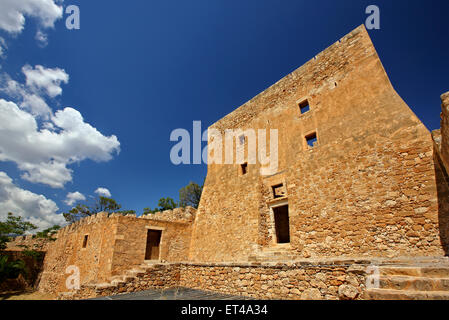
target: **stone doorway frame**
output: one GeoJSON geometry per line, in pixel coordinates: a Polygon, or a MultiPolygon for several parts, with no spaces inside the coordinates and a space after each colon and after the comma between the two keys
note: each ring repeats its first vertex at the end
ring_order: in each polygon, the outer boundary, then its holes
{"type": "MultiPolygon", "coordinates": [[[[276,208],[285,206],[289,206],[288,199],[283,199],[270,204],[269,205],[269,225],[268,229],[269,235],[271,238],[271,247],[289,247],[291,243],[279,243],[277,242],[276,229],[275,218],[273,209],[276,208]]],[[[291,218],[290,211],[289,212],[289,222],[290,240],[291,242],[290,216],[291,218]]]]}
{"type": "Polygon", "coordinates": [[[163,244],[164,237],[165,231],[164,233],[165,229],[166,228],[154,226],[146,226],[145,229],[146,231],[144,256],[144,261],[149,261],[147,262],[154,261],[161,261],[163,244]],[[150,260],[146,259],[146,255],[148,236],[148,232],[151,231],[160,231],[161,233],[159,244],[159,256],[157,260],[150,260]]]}

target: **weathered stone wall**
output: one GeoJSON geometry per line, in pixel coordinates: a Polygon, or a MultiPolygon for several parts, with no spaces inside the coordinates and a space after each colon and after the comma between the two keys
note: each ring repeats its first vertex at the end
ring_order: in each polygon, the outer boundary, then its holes
{"type": "Polygon", "coordinates": [[[260,174],[260,165],[249,165],[247,175],[239,175],[239,165],[209,164],[206,182],[195,222],[190,253],[190,260],[201,262],[228,261],[244,261],[255,249],[255,245],[269,247],[274,245],[273,219],[269,207],[276,202],[271,187],[282,182],[286,186],[287,196],[280,200],[288,201],[290,220],[291,250],[301,257],[364,256],[388,256],[440,255],[444,253],[440,242],[438,221],[439,211],[433,154],[433,144],[430,133],[394,90],[365,28],[361,26],[321,53],[313,59],[212,126],[221,132],[227,129],[279,129],[279,166],[277,174],[266,178],[260,174]],[[313,148],[308,147],[304,137],[313,132],[317,133],[318,145],[313,148]],[[309,101],[310,111],[304,114],[300,113],[298,104],[305,99],[309,101]]]}
{"type": "Polygon", "coordinates": [[[121,283],[115,286],[94,286],[84,285],[80,290],[68,295],[60,295],[60,299],[81,299],[113,295],[152,289],[163,289],[179,287],[184,287],[241,296],[253,297],[259,299],[317,300],[322,299],[336,300],[341,299],[363,299],[366,280],[366,265],[348,261],[332,262],[315,262],[306,263],[274,264],[254,264],[222,263],[212,264],[176,263],[154,266],[143,274],[125,283],[121,283]]]}
{"type": "MultiPolygon", "coordinates": [[[[145,259],[147,233],[149,229],[162,230],[162,235],[160,245],[160,260],[174,262],[188,260],[189,249],[192,229],[192,223],[185,220],[174,220],[171,218],[162,221],[161,215],[156,214],[155,216],[150,215],[139,218],[127,217],[118,217],[119,221],[117,227],[116,240],[114,246],[114,254],[112,262],[112,274],[115,275],[130,269],[131,266],[136,266],[142,264],[145,259]]],[[[170,216],[168,211],[164,214],[170,216]]]]}
{"type": "Polygon", "coordinates": [[[6,251],[21,251],[25,249],[38,251],[42,252],[46,252],[50,243],[53,241],[48,239],[42,238],[37,238],[31,235],[25,236],[19,236],[12,239],[9,243],[8,241],[6,251]]]}
{"type": "Polygon", "coordinates": [[[65,292],[67,289],[65,284],[67,277],[73,274],[73,270],[66,274],[67,267],[72,266],[79,268],[80,276],[80,283],[97,282],[106,281],[112,274],[112,261],[119,217],[108,217],[107,213],[100,213],[91,217],[85,218],[62,229],[58,233],[56,241],[49,246],[44,263],[44,269],[39,286],[39,290],[43,292],[54,293],[65,292]],[[87,246],[83,249],[83,242],[86,235],[88,236],[87,246]]]}
{"type": "Polygon", "coordinates": [[[81,220],[59,231],[57,236],[57,240],[49,246],[44,265],[44,270],[39,288],[43,292],[58,293],[68,291],[65,284],[67,277],[71,274],[66,274],[66,268],[70,266],[79,267],[81,284],[106,282],[112,277],[141,264],[145,261],[145,255],[147,240],[147,233],[149,229],[163,230],[160,245],[160,260],[173,261],[173,262],[187,260],[191,236],[192,221],[196,210],[187,206],[187,208],[144,216],[138,218],[134,215],[123,216],[119,214],[113,214],[101,213],[81,220]],[[87,245],[83,248],[84,236],[88,236],[87,245]]]}
{"type": "Polygon", "coordinates": [[[442,161],[447,171],[449,172],[449,91],[441,96],[442,103],[441,124],[441,155],[442,161]]]}
{"type": "Polygon", "coordinates": [[[438,193],[439,221],[440,236],[445,252],[449,252],[449,174],[448,176],[449,170],[449,92],[441,96],[442,103],[441,124],[441,130],[435,130],[432,134],[434,141],[434,148],[435,170],[436,180],[438,193]]]}
{"type": "Polygon", "coordinates": [[[109,296],[123,293],[140,291],[152,289],[165,289],[177,287],[180,279],[180,269],[178,264],[164,264],[160,265],[156,265],[148,269],[144,274],[137,278],[125,283],[122,283],[114,287],[108,286],[99,288],[96,286],[86,284],[81,286],[80,290],[60,294],[59,299],[63,300],[67,299],[74,300],[93,298],[101,296],[109,296]]]}
{"type": "Polygon", "coordinates": [[[185,287],[234,295],[250,296],[258,299],[319,300],[355,299],[362,298],[365,286],[365,267],[356,267],[352,265],[326,265],[312,264],[308,265],[280,263],[276,265],[250,265],[246,264],[230,266],[217,264],[203,265],[181,265],[181,275],[180,286],[185,287]],[[344,291],[351,292],[348,297],[344,295],[344,291]]]}

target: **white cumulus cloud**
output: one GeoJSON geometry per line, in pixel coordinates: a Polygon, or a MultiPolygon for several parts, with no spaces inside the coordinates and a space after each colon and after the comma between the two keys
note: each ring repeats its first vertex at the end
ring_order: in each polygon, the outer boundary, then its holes
{"type": "Polygon", "coordinates": [[[49,97],[53,98],[57,96],[62,94],[62,90],[61,85],[63,83],[67,84],[69,80],[69,75],[63,69],[57,68],[46,68],[40,65],[35,66],[34,68],[28,65],[27,65],[22,68],[22,72],[23,72],[26,78],[26,86],[34,92],[40,92],[42,89],[49,97]]]}
{"type": "Polygon", "coordinates": [[[0,220],[5,220],[9,211],[24,218],[24,220],[28,221],[36,225],[41,230],[57,225],[63,226],[66,223],[64,217],[57,213],[58,207],[55,202],[45,197],[20,188],[15,185],[10,177],[4,172],[0,171],[0,220]]]}
{"type": "Polygon", "coordinates": [[[11,100],[0,99],[0,161],[14,161],[22,172],[22,178],[34,183],[42,183],[55,188],[61,188],[68,182],[72,181],[72,171],[68,166],[88,159],[98,162],[110,161],[114,154],[120,152],[120,143],[115,135],[105,136],[90,124],[85,122],[80,112],[73,108],[67,107],[54,113],[44,98],[53,99],[62,94],[61,84],[69,82],[69,75],[61,68],[48,68],[38,65],[34,67],[27,65],[21,68],[26,80],[24,84],[19,83],[6,74],[0,75],[0,91],[6,94],[11,100]]]}
{"type": "Polygon", "coordinates": [[[100,187],[94,192],[100,196],[103,196],[109,198],[111,197],[111,193],[110,192],[107,188],[100,187]]]}
{"type": "Polygon", "coordinates": [[[68,107],[55,113],[48,122],[40,126],[32,114],[20,108],[13,102],[0,99],[0,161],[11,161],[16,163],[19,169],[23,171],[22,178],[31,182],[46,184],[55,188],[62,188],[64,184],[72,180],[72,170],[68,168],[68,165],[89,159],[99,162],[112,160],[113,154],[120,152],[120,144],[116,136],[105,136],[92,126],[85,122],[79,111],[68,107]]]}
{"type": "Polygon", "coordinates": [[[52,112],[44,98],[46,96],[53,98],[62,94],[61,84],[67,84],[69,80],[69,76],[63,69],[57,68],[48,68],[38,65],[33,68],[33,67],[26,65],[21,69],[26,79],[25,84],[21,84],[10,78],[10,76],[6,74],[1,75],[0,80],[0,90],[16,100],[20,107],[29,111],[35,116],[43,117],[44,119],[48,119],[52,112]]]}
{"type": "Polygon", "coordinates": [[[36,18],[41,28],[50,28],[54,27],[54,23],[59,19],[62,18],[63,12],[62,6],[57,3],[62,1],[46,0],[0,0],[0,29],[12,34],[17,34],[22,32],[24,28],[26,19],[25,17],[36,18]]]}
{"type": "Polygon", "coordinates": [[[40,30],[38,30],[35,36],[36,41],[37,41],[39,46],[42,48],[46,47],[48,44],[48,35],[40,30]]]}
{"type": "Polygon", "coordinates": [[[66,200],[64,201],[67,205],[72,206],[77,202],[86,200],[86,197],[81,193],[77,191],[75,192],[69,192],[66,197],[66,200]]]}

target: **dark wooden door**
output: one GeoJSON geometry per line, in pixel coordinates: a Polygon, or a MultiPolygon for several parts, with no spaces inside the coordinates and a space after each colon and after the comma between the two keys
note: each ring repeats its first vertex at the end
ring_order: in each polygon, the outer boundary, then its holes
{"type": "Polygon", "coordinates": [[[159,260],[160,248],[160,243],[162,231],[158,230],[148,230],[147,237],[147,243],[146,247],[145,260],[159,260]]]}

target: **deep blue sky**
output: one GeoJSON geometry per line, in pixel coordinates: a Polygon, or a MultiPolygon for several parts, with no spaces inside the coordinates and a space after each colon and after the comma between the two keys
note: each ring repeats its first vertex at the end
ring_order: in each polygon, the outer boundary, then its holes
{"type": "Polygon", "coordinates": [[[175,166],[170,163],[169,151],[174,144],[169,141],[170,132],[178,127],[192,130],[192,120],[202,120],[203,130],[306,62],[315,55],[364,22],[366,18],[365,9],[370,4],[379,5],[381,12],[381,29],[368,31],[396,90],[431,131],[439,127],[440,95],[449,90],[449,1],[348,1],[323,0],[319,1],[263,1],[259,0],[229,1],[111,0],[107,1],[65,0],[64,5],[77,4],[81,11],[81,30],[71,32],[65,28],[65,19],[58,21],[54,30],[49,31],[49,45],[43,49],[36,46],[34,21],[28,19],[25,31],[9,43],[8,58],[2,69],[20,80],[22,66],[26,64],[63,68],[70,76],[69,84],[63,86],[64,94],[59,99],[60,107],[71,106],[80,111],[85,119],[105,135],[115,134],[121,143],[121,153],[108,163],[98,163],[88,160],[74,166],[73,181],[61,189],[53,189],[21,180],[15,164],[0,162],[0,170],[6,171],[21,187],[54,200],[63,211],[69,208],[61,202],[68,192],[79,191],[88,196],[99,186],[107,187],[123,207],[141,212],[145,206],[155,207],[159,198],[169,196],[178,199],[178,190],[192,180],[202,184],[206,174],[206,165],[175,166]]]}

